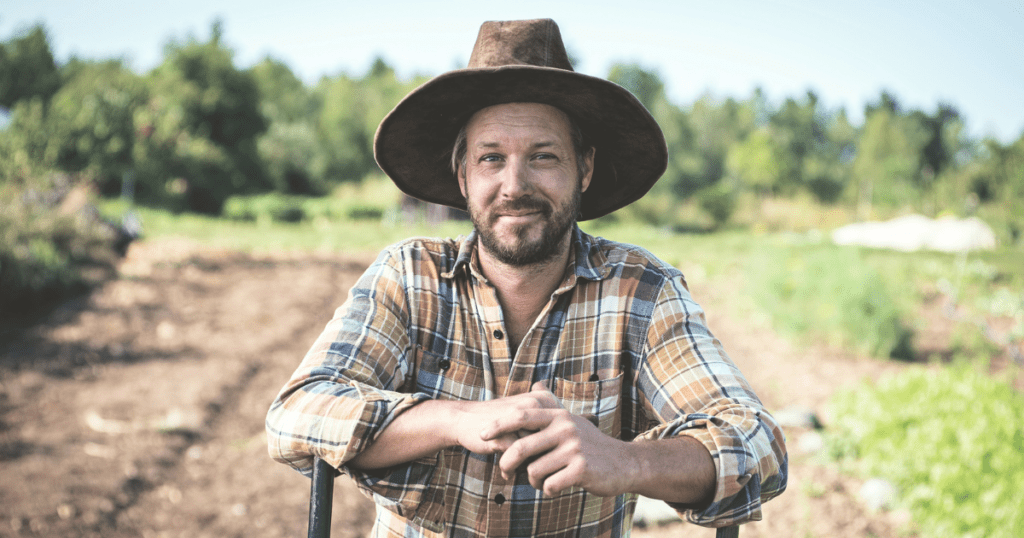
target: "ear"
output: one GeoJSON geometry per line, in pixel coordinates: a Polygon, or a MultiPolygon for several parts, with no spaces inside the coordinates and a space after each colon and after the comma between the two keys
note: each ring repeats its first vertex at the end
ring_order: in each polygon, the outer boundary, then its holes
{"type": "Polygon", "coordinates": [[[589,186],[594,172],[594,165],[596,148],[591,147],[585,159],[586,166],[588,171],[586,175],[581,180],[581,192],[585,192],[589,186]]]}
{"type": "Polygon", "coordinates": [[[461,192],[464,198],[468,199],[466,184],[465,167],[464,165],[460,165],[456,174],[456,177],[460,187],[461,192]]]}

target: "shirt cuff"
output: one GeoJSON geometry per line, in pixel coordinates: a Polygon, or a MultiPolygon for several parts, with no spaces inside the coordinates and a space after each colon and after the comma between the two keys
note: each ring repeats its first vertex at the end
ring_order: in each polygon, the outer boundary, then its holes
{"type": "Polygon", "coordinates": [[[443,473],[438,471],[442,463],[440,453],[388,468],[371,470],[359,470],[345,464],[368,447],[398,415],[423,401],[432,399],[425,393],[404,394],[381,389],[351,380],[349,386],[356,391],[355,398],[363,402],[362,412],[348,443],[338,455],[338,469],[353,479],[359,490],[380,506],[429,530],[441,524],[443,513],[443,490],[437,483],[443,473]]]}
{"type": "Polygon", "coordinates": [[[757,423],[752,432],[738,427],[719,417],[700,413],[691,414],[661,425],[641,435],[640,438],[649,440],[688,436],[702,443],[709,450],[716,467],[716,486],[714,498],[708,505],[700,507],[668,502],[669,506],[691,523],[707,527],[722,527],[762,519],[761,504],[779,494],[786,488],[787,456],[779,463],[772,448],[777,444],[772,431],[761,419],[762,412],[750,411],[757,423]],[[766,450],[758,451],[756,447],[763,444],[769,445],[766,450]],[[761,476],[762,471],[771,474],[766,478],[761,476]]]}

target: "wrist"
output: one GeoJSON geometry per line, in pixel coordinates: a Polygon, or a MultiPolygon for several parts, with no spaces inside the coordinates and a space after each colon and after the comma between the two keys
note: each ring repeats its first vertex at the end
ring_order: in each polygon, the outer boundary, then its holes
{"type": "Polygon", "coordinates": [[[468,432],[466,421],[468,417],[468,409],[472,402],[456,400],[445,401],[447,409],[443,409],[444,415],[449,418],[445,423],[440,426],[443,431],[442,435],[445,441],[446,447],[465,447],[466,443],[460,438],[468,432]]]}

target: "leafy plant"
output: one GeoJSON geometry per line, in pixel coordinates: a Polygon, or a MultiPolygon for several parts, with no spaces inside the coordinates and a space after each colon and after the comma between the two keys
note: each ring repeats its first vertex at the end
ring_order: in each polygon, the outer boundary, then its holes
{"type": "Polygon", "coordinates": [[[82,292],[91,284],[108,275],[112,263],[116,258],[115,245],[117,238],[113,229],[87,211],[61,211],[55,206],[70,189],[70,185],[57,185],[51,190],[39,190],[45,182],[38,180],[34,186],[24,187],[10,183],[0,186],[0,326],[13,322],[22,323],[72,295],[82,292]]]}
{"type": "Polygon", "coordinates": [[[924,534],[932,536],[985,537],[1016,537],[1024,530],[1024,507],[1019,500],[1020,485],[1024,479],[1024,398],[1006,382],[989,376],[963,363],[945,368],[915,368],[881,381],[877,387],[866,386],[837,395],[833,400],[834,423],[830,427],[829,445],[831,456],[858,473],[890,479],[901,491],[901,503],[910,509],[924,534]]]}

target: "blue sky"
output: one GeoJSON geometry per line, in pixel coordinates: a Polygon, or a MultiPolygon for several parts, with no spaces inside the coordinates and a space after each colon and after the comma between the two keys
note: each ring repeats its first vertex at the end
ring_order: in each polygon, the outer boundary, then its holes
{"type": "Polygon", "coordinates": [[[895,94],[904,106],[933,111],[940,101],[951,103],[966,116],[968,132],[1009,142],[1024,134],[1024,4],[1021,0],[785,1],[636,1],[546,2],[523,0],[494,7],[478,1],[420,2],[288,0],[178,0],[174,2],[144,2],[121,0],[5,0],[0,7],[0,38],[8,39],[18,30],[40,21],[47,27],[58,62],[75,55],[93,59],[123,57],[140,72],[159,64],[165,43],[192,35],[205,40],[216,17],[224,21],[224,41],[236,52],[236,63],[244,68],[269,55],[285,62],[308,82],[337,73],[363,74],[375,56],[383,56],[404,77],[414,73],[435,74],[465,64],[481,21],[547,17],[557,20],[570,52],[580,59],[579,71],[603,77],[614,62],[636,62],[661,74],[672,101],[685,106],[704,93],[743,98],[759,85],[774,102],[813,89],[828,107],[845,107],[852,120],[860,123],[865,102],[876,100],[883,88],[895,94]]]}

